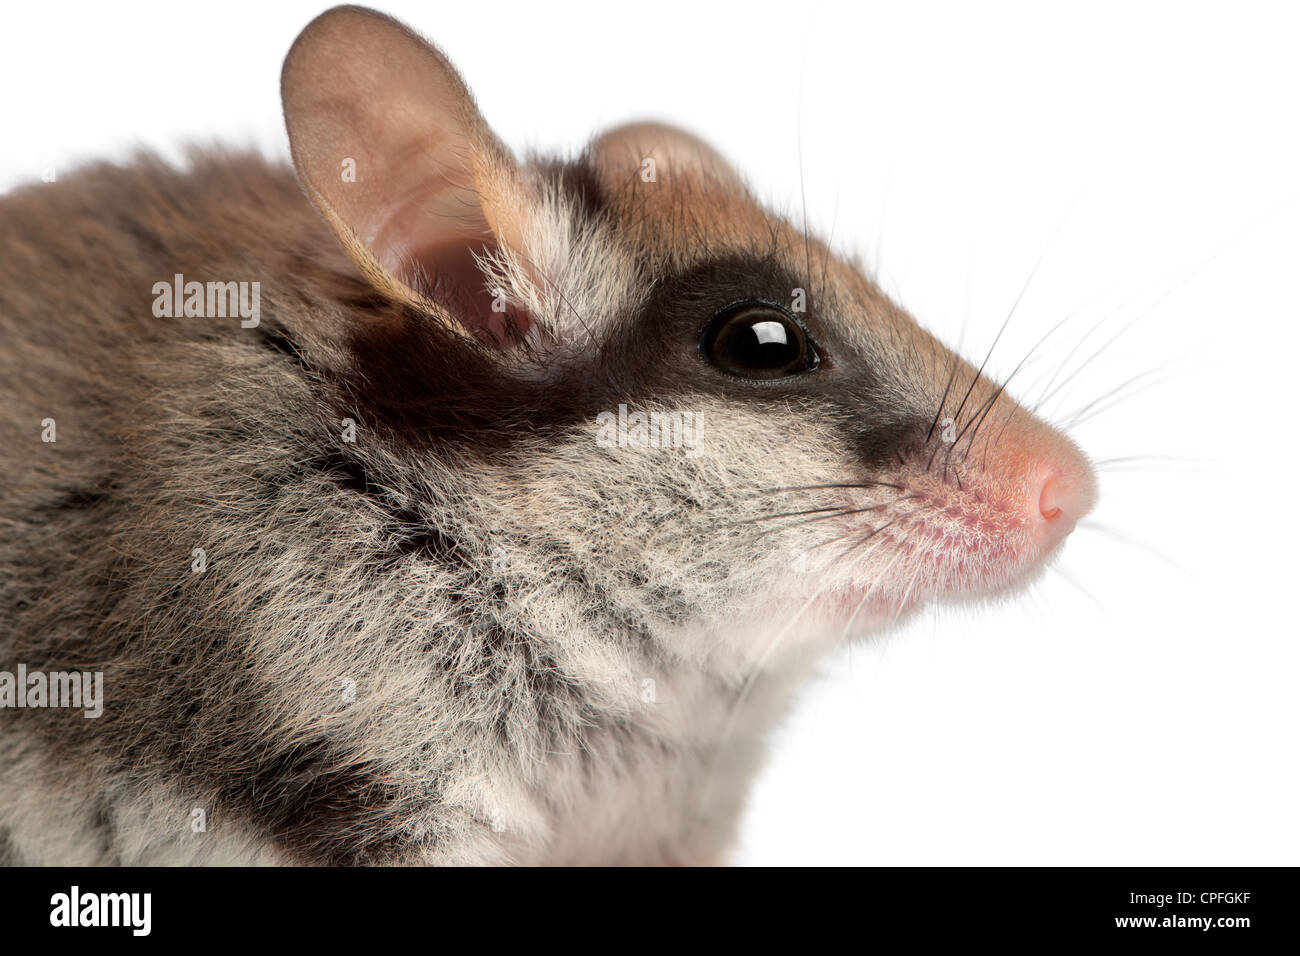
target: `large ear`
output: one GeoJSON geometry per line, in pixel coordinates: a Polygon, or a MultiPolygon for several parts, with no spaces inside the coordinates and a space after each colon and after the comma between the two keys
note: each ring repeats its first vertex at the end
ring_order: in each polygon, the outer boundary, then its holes
{"type": "Polygon", "coordinates": [[[589,161],[607,187],[618,188],[639,181],[654,181],[731,191],[744,190],[743,180],[732,166],[707,143],[685,130],[658,122],[637,122],[613,128],[596,138],[588,148],[589,161]]]}
{"type": "Polygon", "coordinates": [[[485,123],[457,72],[439,51],[396,20],[361,7],[332,8],[307,25],[294,43],[283,66],[281,90],[293,161],[306,191],[368,280],[386,295],[435,315],[454,329],[483,341],[505,342],[507,328],[526,333],[527,317],[496,310],[474,258],[502,246],[522,252],[523,219],[532,203],[518,164],[485,123]]]}

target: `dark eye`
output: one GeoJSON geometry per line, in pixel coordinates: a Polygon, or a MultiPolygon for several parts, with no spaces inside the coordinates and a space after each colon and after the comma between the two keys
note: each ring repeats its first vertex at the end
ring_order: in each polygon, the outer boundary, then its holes
{"type": "Polygon", "coordinates": [[[816,369],[821,361],[802,327],[783,310],[770,305],[747,303],[726,308],[714,318],[705,331],[701,343],[701,349],[710,362],[727,373],[746,379],[769,380],[787,377],[816,369]]]}

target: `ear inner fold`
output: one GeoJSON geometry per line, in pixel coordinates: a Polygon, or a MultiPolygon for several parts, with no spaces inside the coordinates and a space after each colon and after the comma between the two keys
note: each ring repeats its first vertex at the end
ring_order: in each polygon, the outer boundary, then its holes
{"type": "Polygon", "coordinates": [[[500,246],[523,252],[523,221],[530,201],[517,163],[484,122],[460,77],[442,54],[403,25],[381,14],[355,7],[339,7],[324,13],[303,30],[288,54],[282,74],[282,94],[293,159],[306,191],[367,279],[384,294],[432,314],[460,332],[490,339],[499,320],[472,257],[500,246]]]}

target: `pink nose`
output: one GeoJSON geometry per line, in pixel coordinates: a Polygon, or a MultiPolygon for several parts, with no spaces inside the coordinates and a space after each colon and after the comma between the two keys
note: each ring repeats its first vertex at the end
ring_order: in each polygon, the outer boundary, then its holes
{"type": "Polygon", "coordinates": [[[1051,470],[1044,479],[1039,492],[1037,529],[1044,542],[1050,546],[1060,541],[1072,531],[1079,520],[1091,509],[1091,495],[1087,487],[1073,481],[1065,474],[1051,470]]]}

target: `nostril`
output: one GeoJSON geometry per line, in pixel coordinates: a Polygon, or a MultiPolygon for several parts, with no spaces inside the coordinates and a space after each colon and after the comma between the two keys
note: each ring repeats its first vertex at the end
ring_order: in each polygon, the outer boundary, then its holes
{"type": "Polygon", "coordinates": [[[1040,512],[1043,518],[1050,521],[1059,517],[1067,503],[1068,491],[1063,485],[1062,479],[1054,475],[1047,478],[1042,488],[1039,503],[1040,512]]]}
{"type": "Polygon", "coordinates": [[[1042,519],[1038,526],[1041,534],[1052,540],[1059,540],[1070,534],[1079,520],[1090,510],[1091,502],[1088,485],[1074,480],[1072,475],[1053,469],[1048,473],[1039,490],[1038,509],[1042,519]]]}

